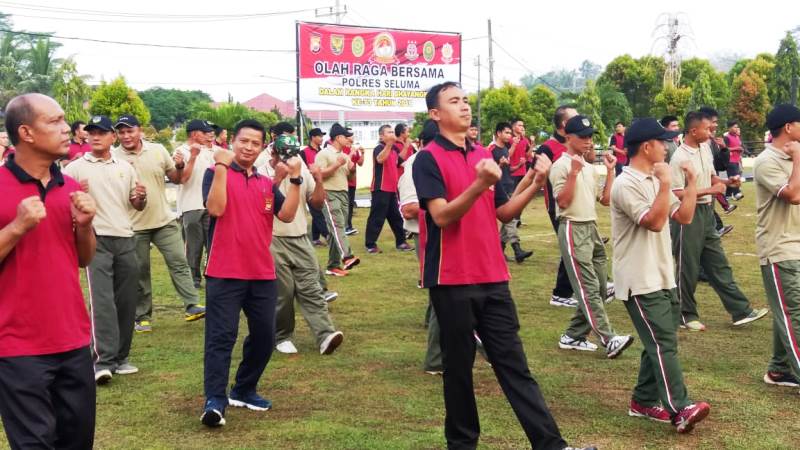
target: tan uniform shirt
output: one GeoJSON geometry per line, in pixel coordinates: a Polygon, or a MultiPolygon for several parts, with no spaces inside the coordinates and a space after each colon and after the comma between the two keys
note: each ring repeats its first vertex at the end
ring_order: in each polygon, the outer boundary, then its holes
{"type": "MultiPolygon", "coordinates": [[[[177,186],[177,210],[179,215],[189,211],[205,209],[202,197],[202,187],[204,175],[208,168],[214,165],[213,153],[220,147],[203,147],[196,158],[190,178],[186,182],[177,186]]],[[[179,152],[183,154],[184,160],[187,164],[191,156],[189,145],[184,144],[175,149],[175,152],[179,152]]]]}
{"type": "Polygon", "coordinates": [[[134,211],[131,215],[134,231],[148,230],[163,227],[175,218],[166,197],[166,187],[165,176],[167,172],[175,169],[174,161],[164,146],[160,144],[142,140],[142,148],[139,153],[129,152],[120,146],[113,149],[112,154],[117,158],[127,161],[136,170],[138,181],[146,187],[148,202],[143,211],[134,211]]]}
{"type": "Polygon", "coordinates": [[[65,173],[79,182],[86,181],[89,186],[89,193],[95,200],[97,207],[96,214],[92,223],[97,236],[124,237],[131,237],[134,233],[130,213],[135,210],[130,203],[130,197],[137,179],[136,173],[132,166],[125,161],[114,157],[106,160],[97,158],[90,153],[85,153],[82,157],[72,162],[63,169],[65,173]]]}
{"type": "MultiPolygon", "coordinates": [[[[685,189],[686,182],[685,176],[680,166],[685,161],[690,161],[696,174],[697,186],[698,191],[711,188],[711,179],[712,175],[716,175],[713,164],[713,157],[709,145],[706,143],[701,144],[699,149],[690,147],[684,143],[677,148],[671,157],[670,161],[672,180],[672,191],[685,189]]],[[[697,198],[697,204],[710,204],[712,200],[712,195],[706,195],[697,198]]]]}
{"type": "MultiPolygon", "coordinates": [[[[669,226],[665,225],[660,232],[653,232],[639,225],[642,219],[650,209],[658,194],[660,183],[652,174],[646,174],[629,167],[625,167],[612,186],[611,197],[611,220],[613,248],[613,275],[615,287],[615,298],[628,301],[630,295],[643,295],[665,289],[675,288],[676,284],[669,226]]],[[[670,216],[681,206],[678,198],[670,191],[670,216]]]]}
{"type": "MultiPolygon", "coordinates": [[[[290,223],[286,223],[279,220],[276,215],[273,222],[273,235],[281,237],[297,237],[306,235],[308,231],[308,223],[306,215],[307,203],[311,198],[316,185],[316,181],[304,162],[301,161],[301,176],[304,180],[300,186],[299,201],[296,214],[294,220],[290,223]]],[[[279,190],[285,197],[291,185],[288,174],[281,182],[279,186],[279,190]]],[[[270,177],[274,177],[274,171],[268,163],[258,168],[258,172],[270,177]]]]}
{"type": "MultiPolygon", "coordinates": [[[[561,209],[556,200],[557,217],[579,222],[593,221],[597,220],[596,203],[598,196],[598,177],[593,165],[584,160],[582,169],[576,179],[573,199],[570,205],[565,209],[561,209]]],[[[569,153],[565,153],[551,166],[549,178],[553,188],[553,194],[556,199],[564,188],[571,169],[571,159],[569,153]]]]}
{"type": "MultiPolygon", "coordinates": [[[[348,164],[344,164],[337,169],[330,177],[324,179],[323,183],[325,190],[332,191],[348,191],[348,164]]],[[[337,164],[337,160],[340,155],[348,159],[348,155],[336,150],[334,146],[327,146],[316,155],[315,164],[318,168],[323,169],[330,167],[337,164]]]]}
{"type": "Polygon", "coordinates": [[[762,265],[791,260],[800,260],[800,205],[793,205],[780,197],[781,192],[787,187],[793,170],[793,162],[787,153],[768,144],[765,149],[755,160],[753,169],[756,188],[757,217],[756,232],[756,244],[759,258],[762,265]]]}

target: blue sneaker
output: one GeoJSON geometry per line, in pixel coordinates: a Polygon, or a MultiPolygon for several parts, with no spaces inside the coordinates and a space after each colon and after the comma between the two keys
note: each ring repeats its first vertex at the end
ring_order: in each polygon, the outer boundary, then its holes
{"type": "Polygon", "coordinates": [[[224,417],[225,407],[226,405],[224,401],[216,398],[211,398],[206,401],[203,413],[201,416],[201,421],[205,426],[214,427],[225,425],[226,422],[224,417]]]}
{"type": "Polygon", "coordinates": [[[255,392],[252,392],[248,394],[241,394],[233,390],[232,389],[227,403],[234,407],[244,407],[251,410],[260,411],[266,411],[271,409],[272,405],[271,401],[263,398],[255,392]]]}

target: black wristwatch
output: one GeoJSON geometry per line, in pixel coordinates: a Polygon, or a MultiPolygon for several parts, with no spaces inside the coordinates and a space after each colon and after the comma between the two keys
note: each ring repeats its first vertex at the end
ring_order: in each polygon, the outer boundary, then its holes
{"type": "Polygon", "coordinates": [[[302,176],[299,176],[295,178],[289,178],[289,182],[296,185],[301,185],[303,181],[303,180],[302,176]]]}

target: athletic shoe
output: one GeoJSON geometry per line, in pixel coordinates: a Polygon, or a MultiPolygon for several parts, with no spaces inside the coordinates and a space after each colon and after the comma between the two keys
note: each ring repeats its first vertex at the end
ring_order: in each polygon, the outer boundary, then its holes
{"type": "Polygon", "coordinates": [[[353,228],[348,228],[346,229],[345,230],[345,234],[349,236],[351,235],[355,235],[359,233],[357,229],[353,228]]]}
{"type": "Polygon", "coordinates": [[[750,314],[744,318],[733,322],[733,326],[741,326],[759,319],[764,317],[770,311],[766,308],[756,309],[752,310],[750,314]]]}
{"type": "Polygon", "coordinates": [[[704,402],[698,402],[700,403],[690,405],[680,410],[676,416],[672,420],[673,425],[675,426],[678,433],[686,433],[691,432],[695,425],[707,417],[710,411],[710,406],[704,402]]]}
{"type": "Polygon", "coordinates": [[[242,407],[256,411],[266,411],[272,409],[272,402],[262,397],[255,392],[252,392],[248,394],[240,394],[232,389],[228,401],[228,405],[235,407],[242,407]]]}
{"type": "Polygon", "coordinates": [[[190,305],[186,308],[185,313],[185,321],[188,322],[195,321],[204,318],[206,313],[205,306],[197,304],[199,305],[190,305]]]}
{"type": "Polygon", "coordinates": [[[330,303],[334,301],[338,298],[338,292],[332,291],[325,291],[324,294],[324,299],[326,303],[330,303]]]}
{"type": "Polygon", "coordinates": [[[611,338],[606,346],[607,354],[608,359],[614,359],[620,355],[627,348],[634,342],[634,338],[630,335],[626,335],[622,336],[618,335],[611,338]]]}
{"type": "Polygon", "coordinates": [[[404,252],[414,251],[414,247],[410,245],[406,242],[405,242],[395,247],[398,250],[404,252]]]}
{"type": "Polygon", "coordinates": [[[733,212],[738,208],[738,205],[734,204],[729,204],[729,206],[728,207],[724,209],[724,214],[727,215],[731,214],[733,212]]]}
{"type": "Polygon", "coordinates": [[[685,325],[682,325],[682,327],[691,331],[704,331],[706,330],[706,326],[698,320],[688,321],[685,325]]]}
{"type": "Polygon", "coordinates": [[[800,382],[790,373],[768,372],[764,375],[763,379],[766,384],[789,387],[800,387],[800,382]]]}
{"type": "Polygon", "coordinates": [[[550,305],[554,306],[561,307],[577,308],[578,302],[575,298],[568,298],[560,297],[552,294],[550,301],[550,305]]]}
{"type": "Polygon", "coordinates": [[[628,415],[632,417],[643,417],[655,421],[665,423],[671,423],[671,418],[669,412],[659,405],[653,406],[645,406],[638,403],[635,400],[631,399],[628,415]]]}
{"type": "Polygon", "coordinates": [[[343,259],[343,263],[344,269],[348,271],[359,264],[360,263],[360,259],[356,257],[351,255],[352,256],[346,257],[343,259]]]}
{"type": "Polygon", "coordinates": [[[209,427],[223,426],[226,422],[224,416],[225,408],[228,402],[224,402],[217,399],[207,399],[203,412],[200,419],[203,424],[209,427]]]}
{"type": "Polygon", "coordinates": [[[102,369],[95,372],[95,380],[97,385],[104,385],[111,381],[112,377],[112,372],[108,369],[102,369]]]}
{"type": "Polygon", "coordinates": [[[568,447],[564,447],[563,450],[597,450],[597,447],[593,446],[585,447],[578,447],[566,446],[568,447]]]}
{"type": "Polygon", "coordinates": [[[443,376],[443,370],[425,370],[425,373],[429,375],[436,376],[443,376]]]}
{"type": "Polygon", "coordinates": [[[738,192],[732,197],[737,201],[742,199],[743,197],[744,199],[744,194],[740,192],[738,192]]]}
{"type": "Polygon", "coordinates": [[[115,369],[114,373],[120,375],[125,375],[134,374],[139,372],[138,368],[128,363],[125,363],[120,365],[115,369]]]}
{"type": "Polygon", "coordinates": [[[734,229],[734,226],[732,225],[727,225],[722,228],[718,230],[717,230],[720,237],[722,237],[730,232],[734,229]]]}
{"type": "Polygon", "coordinates": [[[610,238],[604,236],[604,237],[601,238],[603,245],[609,244],[608,243],[610,239],[610,238]]]}
{"type": "Polygon", "coordinates": [[[325,274],[327,275],[341,277],[347,276],[348,272],[347,271],[340,268],[333,268],[325,270],[325,274]]]}
{"type": "Polygon", "coordinates": [[[585,339],[574,339],[564,334],[560,336],[559,343],[559,348],[564,349],[570,350],[587,351],[596,351],[598,347],[594,344],[585,339]]]}
{"type": "Polygon", "coordinates": [[[334,352],[339,345],[343,342],[343,333],[340,331],[335,331],[327,336],[320,345],[320,355],[329,355],[334,352]]]}
{"type": "Polygon", "coordinates": [[[606,296],[605,303],[609,303],[613,301],[615,297],[615,290],[614,283],[612,282],[607,282],[606,296]]]}
{"type": "Polygon", "coordinates": [[[149,321],[143,320],[144,321],[139,321],[135,323],[135,331],[138,333],[152,332],[152,327],[149,321]]]}
{"type": "Polygon", "coordinates": [[[319,239],[312,241],[313,246],[318,247],[325,247],[326,245],[326,243],[319,239]]]}
{"type": "Polygon", "coordinates": [[[367,252],[370,254],[378,254],[383,252],[379,249],[380,248],[376,246],[374,247],[367,247],[367,252]]]}
{"type": "Polygon", "coordinates": [[[294,344],[289,340],[285,340],[287,341],[283,341],[276,345],[276,350],[281,353],[286,354],[294,354],[298,353],[298,351],[294,344]]]}

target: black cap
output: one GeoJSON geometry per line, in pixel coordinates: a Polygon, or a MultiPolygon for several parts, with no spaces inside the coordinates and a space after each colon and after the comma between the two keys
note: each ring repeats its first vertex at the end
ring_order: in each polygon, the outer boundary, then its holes
{"type": "Polygon", "coordinates": [[[348,128],[344,127],[338,123],[334,123],[331,128],[329,133],[331,141],[337,137],[337,136],[342,135],[346,137],[349,137],[353,135],[352,131],[348,128]]]}
{"type": "Polygon", "coordinates": [[[642,118],[635,121],[627,128],[625,136],[625,145],[628,146],[652,140],[659,140],[666,141],[671,140],[680,134],[679,131],[671,131],[667,130],[654,118],[642,118]]]}
{"type": "Polygon", "coordinates": [[[194,131],[201,131],[205,133],[214,131],[212,124],[204,120],[195,119],[187,122],[186,129],[187,133],[194,131]]]}
{"type": "Polygon", "coordinates": [[[309,137],[322,136],[323,136],[327,133],[323,132],[320,128],[314,128],[309,131],[309,137]]]}
{"type": "Polygon", "coordinates": [[[578,115],[568,120],[565,126],[565,134],[574,134],[580,137],[588,137],[592,135],[596,132],[588,118],[582,115],[578,115]]]}
{"type": "Polygon", "coordinates": [[[87,125],[85,125],[84,130],[88,132],[93,129],[99,129],[105,131],[113,131],[114,129],[111,119],[106,116],[102,115],[95,115],[90,118],[87,125]]]}
{"type": "Polygon", "coordinates": [[[780,128],[788,123],[800,122],[800,109],[790,104],[779,104],[772,109],[767,115],[766,120],[766,125],[769,130],[774,130],[780,128]]]}
{"type": "Polygon", "coordinates": [[[222,127],[210,121],[206,121],[206,122],[212,129],[215,133],[219,133],[221,131],[222,127]]]}
{"type": "Polygon", "coordinates": [[[118,128],[122,126],[130,127],[131,128],[141,126],[138,120],[135,116],[131,115],[121,115],[117,120],[113,128],[118,128]]]}

